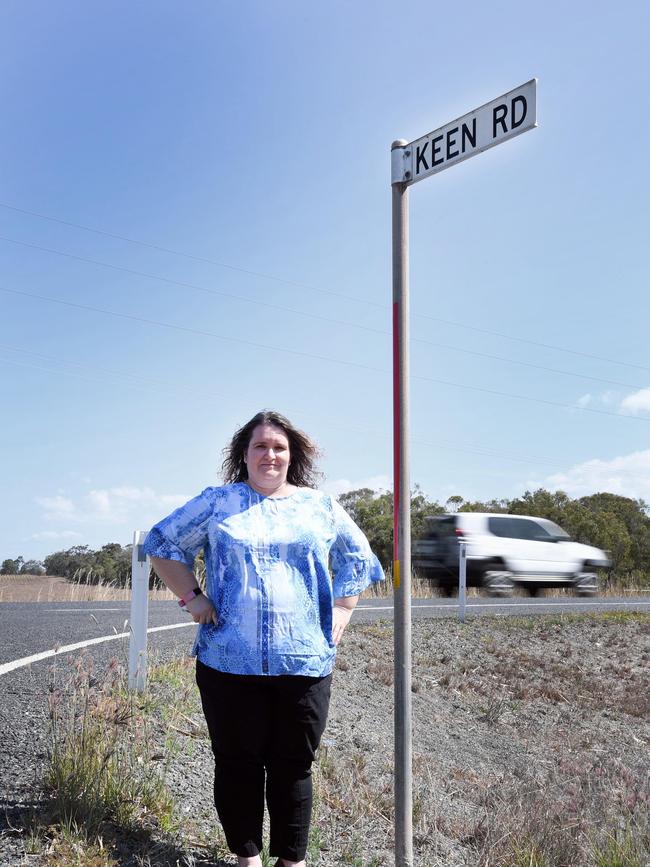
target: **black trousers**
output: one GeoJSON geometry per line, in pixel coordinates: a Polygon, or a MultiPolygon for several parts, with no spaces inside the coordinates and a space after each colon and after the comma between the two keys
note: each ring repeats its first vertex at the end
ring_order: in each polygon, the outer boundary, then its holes
{"type": "Polygon", "coordinates": [[[215,760],[214,798],[217,811],[230,850],[237,855],[252,857],[261,851],[265,790],[270,822],[270,856],[299,861],[305,858],[312,807],[311,766],[326,723],[330,697],[331,675],[319,678],[288,675],[274,676],[255,676],[226,674],[204,665],[197,660],[196,676],[215,760]]]}

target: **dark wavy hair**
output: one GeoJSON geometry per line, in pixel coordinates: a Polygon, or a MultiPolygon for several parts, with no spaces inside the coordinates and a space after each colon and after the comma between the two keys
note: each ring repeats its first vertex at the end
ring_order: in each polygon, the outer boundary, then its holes
{"type": "Polygon", "coordinates": [[[226,484],[247,481],[248,473],[244,457],[251,440],[254,429],[260,425],[269,424],[281,429],[288,438],[290,453],[290,462],[287,474],[287,482],[298,487],[316,487],[321,474],[316,470],[315,463],[320,454],[318,447],[305,433],[294,427],[288,419],[277,411],[265,410],[259,412],[235,433],[230,443],[223,451],[225,458],[222,465],[222,476],[226,484]]]}

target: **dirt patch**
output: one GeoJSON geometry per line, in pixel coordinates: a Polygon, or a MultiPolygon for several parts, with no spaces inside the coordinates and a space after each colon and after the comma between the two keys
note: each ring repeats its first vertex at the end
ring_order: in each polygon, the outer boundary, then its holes
{"type": "MultiPolygon", "coordinates": [[[[556,616],[537,618],[479,618],[464,625],[454,621],[418,621],[413,624],[413,768],[415,863],[434,867],[540,865],[555,867],[601,864],[647,865],[650,861],[650,760],[650,616],[614,613],[590,616],[556,616]]],[[[333,804],[349,821],[337,827],[337,840],[347,846],[348,861],[339,856],[323,864],[391,864],[393,859],[392,746],[385,722],[392,713],[392,623],[358,625],[341,649],[325,765],[321,773],[326,811],[321,809],[318,820],[327,829],[333,804]]]]}

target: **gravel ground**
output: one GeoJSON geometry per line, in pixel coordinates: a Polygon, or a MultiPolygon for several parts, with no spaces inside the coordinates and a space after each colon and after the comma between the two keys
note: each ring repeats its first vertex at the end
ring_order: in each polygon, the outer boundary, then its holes
{"type": "MultiPolygon", "coordinates": [[[[524,619],[486,617],[461,624],[454,620],[417,621],[413,625],[413,675],[414,863],[426,867],[495,867],[527,863],[563,867],[596,864],[594,852],[615,844],[637,853],[636,860],[600,862],[643,867],[650,864],[650,764],[650,616],[612,614],[524,619]],[[517,852],[545,853],[547,861],[514,860],[517,852]]],[[[313,825],[312,867],[376,867],[393,864],[393,653],[392,622],[350,625],[340,649],[329,721],[315,772],[318,793],[313,825]]],[[[139,838],[117,833],[115,863],[131,867],[146,865],[224,865],[234,863],[219,846],[222,839],[211,800],[212,761],[196,698],[192,689],[178,716],[159,718],[152,730],[163,754],[165,740],[172,733],[177,747],[166,755],[166,778],[182,820],[180,832],[172,838],[155,831],[139,838]]],[[[0,720],[5,736],[1,749],[4,819],[0,826],[0,865],[55,864],[29,840],[26,830],[31,807],[39,818],[46,814],[40,779],[48,747],[46,703],[47,671],[37,666],[21,680],[7,675],[0,720]],[[27,709],[19,722],[14,718],[18,697],[27,709]]],[[[168,707],[178,700],[178,688],[163,681],[152,685],[168,707]]],[[[188,663],[186,677],[189,685],[193,673],[188,663]]]]}

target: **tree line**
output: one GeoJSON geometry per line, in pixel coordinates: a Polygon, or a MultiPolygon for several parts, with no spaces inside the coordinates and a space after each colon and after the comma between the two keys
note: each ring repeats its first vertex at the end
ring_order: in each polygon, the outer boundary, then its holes
{"type": "Polygon", "coordinates": [[[4,560],[0,569],[0,574],[45,574],[58,576],[88,584],[113,583],[119,586],[124,586],[130,582],[132,545],[122,546],[118,543],[108,543],[98,550],[94,550],[87,546],[78,545],[49,555],[42,561],[23,561],[22,557],[4,560]]]}
{"type": "MultiPolygon", "coordinates": [[[[574,540],[599,547],[610,552],[613,564],[609,574],[612,581],[650,587],[650,517],[648,505],[641,499],[633,499],[609,493],[599,493],[575,499],[561,491],[551,492],[541,488],[510,500],[467,501],[458,495],[449,498],[444,505],[429,499],[417,486],[411,496],[411,521],[413,538],[421,538],[426,532],[426,517],[452,511],[504,513],[535,516],[550,519],[565,529],[574,540]]],[[[86,583],[113,583],[122,587],[130,582],[132,546],[109,543],[97,551],[83,545],[50,554],[43,562],[19,558],[3,560],[0,574],[51,574],[86,583]]],[[[362,488],[340,495],[339,501],[364,532],[385,569],[392,567],[393,525],[393,494],[389,492],[362,488]]]]}
{"type": "MultiPolygon", "coordinates": [[[[536,516],[554,521],[567,531],[575,541],[596,546],[611,553],[612,564],[608,578],[613,582],[650,586],[650,517],[648,505],[641,499],[633,499],[609,493],[599,493],[574,499],[561,491],[551,492],[542,488],[510,500],[466,501],[458,495],[449,498],[444,505],[428,499],[416,486],[411,498],[411,521],[413,538],[420,538],[426,533],[426,517],[451,512],[481,512],[536,516]]],[[[339,501],[364,531],[384,568],[391,568],[393,556],[393,496],[391,492],[378,492],[364,488],[341,495],[339,501]]]]}

